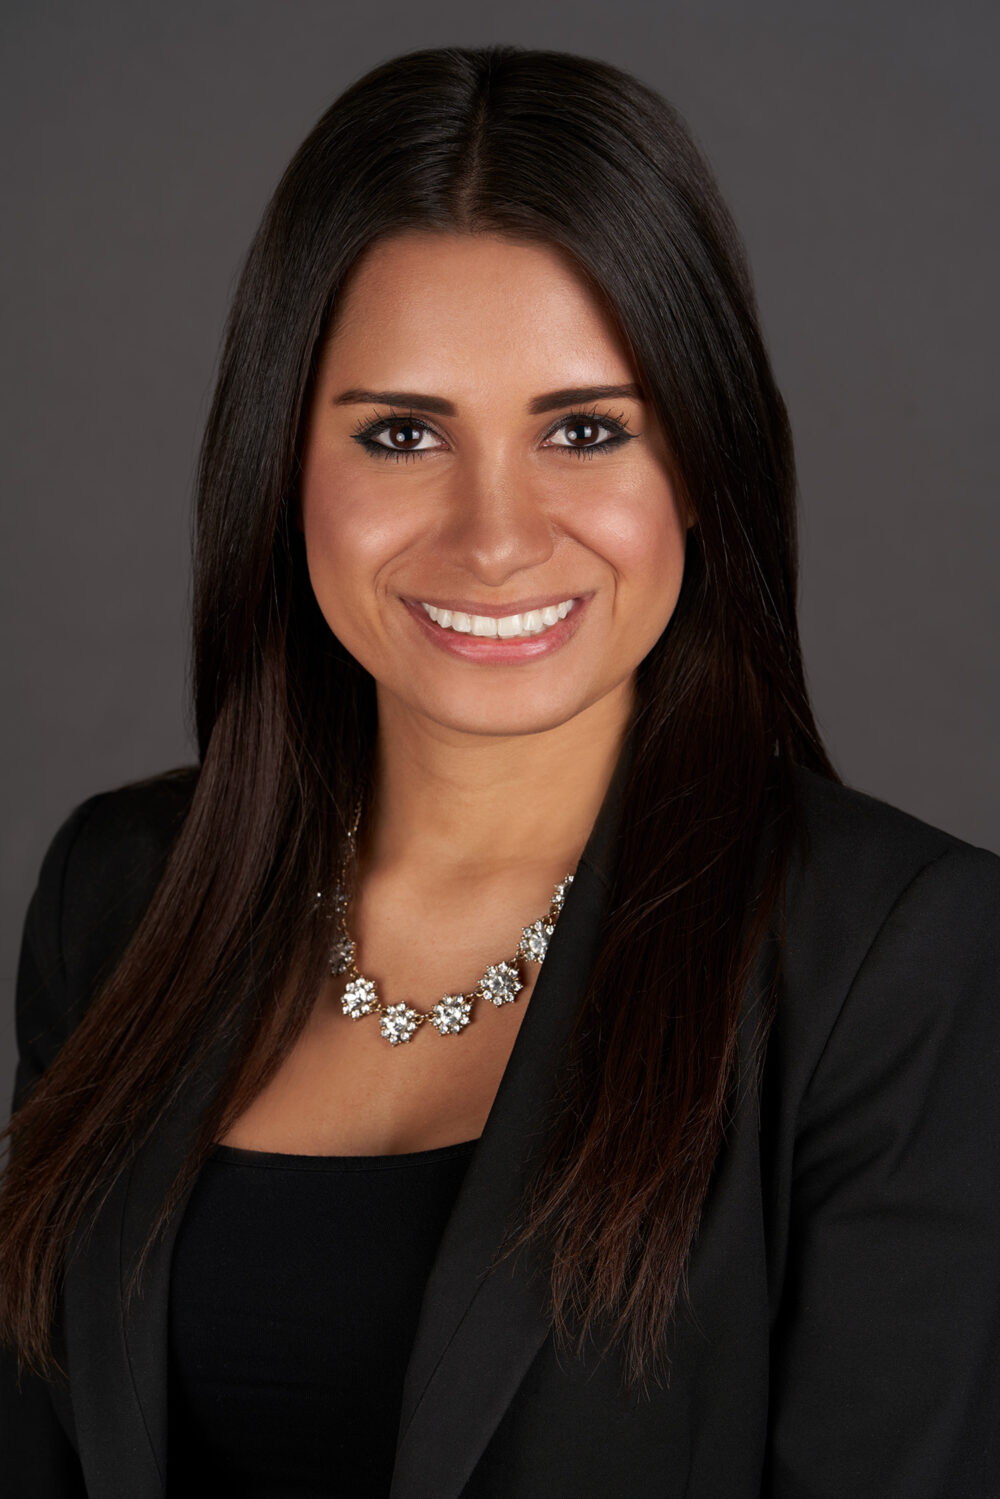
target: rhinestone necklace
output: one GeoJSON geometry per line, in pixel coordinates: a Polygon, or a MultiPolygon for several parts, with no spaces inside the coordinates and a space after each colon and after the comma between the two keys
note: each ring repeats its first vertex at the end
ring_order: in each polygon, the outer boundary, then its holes
{"type": "MultiPolygon", "coordinates": [[[[568,874],[555,888],[547,912],[523,931],[514,955],[488,966],[473,991],[443,996],[430,1010],[421,1012],[404,1002],[384,1006],[379,999],[376,983],[359,972],[355,960],[356,946],[347,929],[346,915],[349,902],[346,861],[332,898],[337,933],[329,957],[330,973],[335,976],[349,975],[341,1002],[342,1012],[354,1021],[374,1012],[380,1016],[380,1034],[394,1046],[409,1041],[420,1025],[428,1021],[441,1036],[459,1034],[470,1022],[473,1003],[480,997],[498,1006],[514,1002],[524,985],[520,963],[542,964],[568,889],[575,876],[568,874]]],[[[352,851],[358,819],[356,815],[350,839],[352,851]]]]}

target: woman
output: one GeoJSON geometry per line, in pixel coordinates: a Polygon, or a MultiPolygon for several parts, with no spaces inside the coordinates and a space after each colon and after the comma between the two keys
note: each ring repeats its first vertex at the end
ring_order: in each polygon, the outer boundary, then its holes
{"type": "Polygon", "coordinates": [[[199,766],[90,799],[55,834],[26,923],[18,996],[19,1059],[3,1205],[6,1466],[18,1495],[151,1498],[166,1494],[468,1496],[981,1496],[997,1493],[999,1212],[996,1084],[999,859],[841,785],[820,742],[804,684],[795,617],[794,471],[788,426],[759,332],[743,249],[708,169],[670,106],[627,74],[581,57],[500,47],[415,52],[377,67],[336,101],[292,161],[257,235],[235,300],[201,464],[194,610],[199,766]]]}

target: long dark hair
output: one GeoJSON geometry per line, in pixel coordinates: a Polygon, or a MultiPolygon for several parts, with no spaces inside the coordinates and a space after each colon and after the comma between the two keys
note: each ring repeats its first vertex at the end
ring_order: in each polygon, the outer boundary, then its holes
{"type": "Polygon", "coordinates": [[[251,248],[231,313],[200,463],[194,609],[194,670],[200,766],[192,802],[157,889],[123,956],[8,1128],[13,1141],[2,1205],[0,1329],[40,1371],[49,1368],[60,1262],[75,1227],[92,1211],[188,1075],[221,1036],[238,1037],[228,1070],[134,1269],[133,1292],[148,1251],[212,1144],[263,1087],[299,1035],[323,978],[327,931],[302,894],[323,885],[343,852],[345,822],[370,771],[375,730],[373,681],[333,637],[313,600],[294,517],[302,437],[320,348],[351,264],[379,238],[404,229],[497,233],[561,247],[606,300],[662,428],[695,516],[676,613],[638,671],[623,829],[602,948],[559,1079],[559,1100],[517,1232],[544,1240],[551,1255],[551,1323],[577,1346],[606,1317],[624,1349],[630,1383],[657,1368],[725,1128],[733,1085],[739,1011],[756,949],[777,907],[797,827],[796,765],[836,779],[818,735],[805,688],[796,620],[795,476],[788,422],[762,339],[743,247],[709,169],[677,113],[654,91],[612,65],[570,54],[500,46],[419,50],[381,64],[348,88],[321,119],[287,168],[251,248]]]}

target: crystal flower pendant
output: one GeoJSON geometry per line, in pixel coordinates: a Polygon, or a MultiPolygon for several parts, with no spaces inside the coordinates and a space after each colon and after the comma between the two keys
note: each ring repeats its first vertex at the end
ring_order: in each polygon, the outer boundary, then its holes
{"type": "Polygon", "coordinates": [[[444,995],[429,1011],[419,1011],[405,1002],[382,1004],[375,981],[363,976],[356,964],[356,946],[347,929],[346,917],[349,904],[343,876],[336,886],[331,903],[336,932],[329,954],[329,970],[333,976],[349,976],[340,1002],[344,1015],[356,1021],[370,1014],[378,1014],[380,1035],[393,1046],[408,1043],[424,1023],[429,1023],[442,1036],[458,1035],[470,1024],[472,1009],[477,999],[487,1000],[497,1007],[515,1002],[525,986],[521,963],[543,964],[573,876],[569,874],[555,888],[547,913],[523,929],[515,954],[488,966],[472,992],[444,995]]]}

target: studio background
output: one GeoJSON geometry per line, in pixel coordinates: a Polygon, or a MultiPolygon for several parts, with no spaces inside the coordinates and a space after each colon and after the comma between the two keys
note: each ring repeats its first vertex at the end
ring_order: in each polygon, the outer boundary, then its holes
{"type": "Polygon", "coordinates": [[[1000,258],[996,185],[1000,11],[990,2],[727,0],[472,6],[440,0],[356,6],[329,0],[183,0],[169,8],[124,0],[7,0],[0,23],[5,170],[3,422],[5,610],[0,1059],[5,1119],[14,1070],[13,992],[21,925],[43,852],[60,821],[85,796],[196,758],[186,699],[190,512],[195,461],[227,305],[257,221],[290,155],[336,94],[378,62],[414,47],[512,42],[602,57],[635,73],[679,107],[710,159],[749,248],[766,337],[795,432],[801,499],[800,613],[808,678],[821,729],[846,781],[976,843],[1000,852],[1000,694],[997,690],[997,268],[1000,258]]]}

